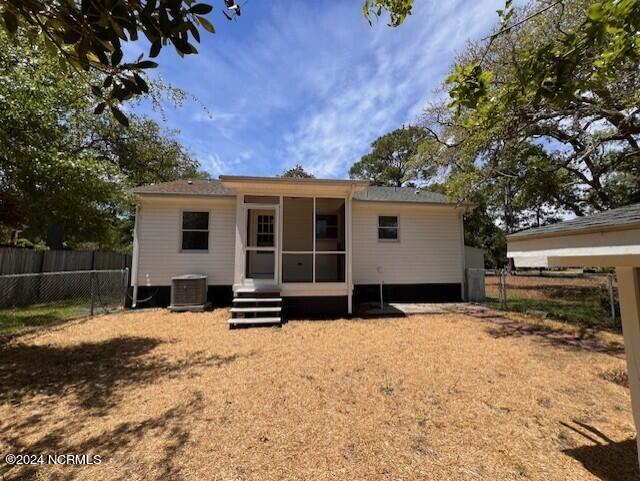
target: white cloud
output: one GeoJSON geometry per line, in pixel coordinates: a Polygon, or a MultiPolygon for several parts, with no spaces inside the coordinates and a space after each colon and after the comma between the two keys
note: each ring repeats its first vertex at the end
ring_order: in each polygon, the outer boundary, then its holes
{"type": "Polygon", "coordinates": [[[413,121],[440,82],[456,48],[461,49],[468,36],[482,33],[494,19],[483,21],[487,11],[493,12],[488,2],[480,3],[460,13],[460,4],[430,3],[417,3],[414,15],[401,27],[392,31],[381,25],[377,26],[372,40],[360,48],[372,51],[371,59],[363,65],[350,68],[351,77],[348,82],[328,81],[326,85],[329,94],[296,122],[294,132],[284,137],[283,150],[293,163],[300,163],[319,177],[343,177],[352,163],[358,160],[375,138],[403,124],[413,121]]]}
{"type": "Polygon", "coordinates": [[[468,38],[479,38],[496,20],[495,10],[503,4],[503,0],[442,2],[426,1],[416,2],[414,14],[399,29],[388,28],[383,20],[370,27],[362,17],[358,2],[313,1],[305,2],[284,0],[277,2],[250,2],[239,22],[221,25],[220,33],[204,41],[197,56],[180,60],[163,56],[160,63],[168,80],[194,94],[211,112],[210,116],[199,107],[191,105],[188,116],[182,112],[170,112],[169,121],[182,130],[181,138],[197,155],[212,174],[227,173],[261,175],[274,175],[297,163],[321,177],[345,177],[351,164],[359,159],[375,138],[414,119],[440,83],[457,50],[461,50],[468,38]]]}

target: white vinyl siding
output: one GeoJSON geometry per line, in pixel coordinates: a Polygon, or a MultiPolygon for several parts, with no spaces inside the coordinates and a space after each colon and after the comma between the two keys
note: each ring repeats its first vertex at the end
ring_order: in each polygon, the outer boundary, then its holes
{"type": "Polygon", "coordinates": [[[461,221],[457,210],[452,207],[429,206],[403,203],[392,203],[353,201],[353,284],[374,284],[379,282],[381,275],[384,282],[388,284],[457,283],[462,283],[462,254],[461,221]],[[379,216],[397,216],[400,229],[400,242],[379,242],[378,237],[378,228],[379,216]],[[382,267],[382,274],[378,274],[378,266],[382,267]]]}
{"type": "Polygon", "coordinates": [[[170,286],[172,277],[194,273],[207,275],[209,285],[233,285],[235,246],[235,198],[203,199],[175,198],[177,199],[146,199],[141,202],[139,222],[139,263],[138,282],[140,286],[170,286]],[[182,211],[209,212],[209,251],[181,251],[182,233],[182,211]]]}
{"type": "MultiPolygon", "coordinates": [[[[354,201],[352,218],[353,248],[353,284],[373,284],[379,282],[378,266],[382,267],[382,279],[389,284],[458,283],[462,281],[462,250],[461,225],[458,211],[454,208],[410,204],[354,201]],[[379,242],[378,237],[378,216],[398,216],[400,242],[379,242]]],[[[170,286],[172,277],[184,274],[199,273],[207,275],[209,285],[232,285],[234,281],[236,210],[235,198],[194,199],[190,198],[155,198],[142,199],[138,226],[139,264],[138,282],[140,286],[170,286]],[[181,252],[181,211],[209,211],[209,251],[181,252]]],[[[307,285],[308,290],[321,290],[326,287],[321,283],[307,285]]]]}

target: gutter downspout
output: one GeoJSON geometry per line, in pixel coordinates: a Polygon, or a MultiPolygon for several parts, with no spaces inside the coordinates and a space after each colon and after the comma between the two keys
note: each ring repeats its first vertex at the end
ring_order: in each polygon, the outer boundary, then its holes
{"type": "Polygon", "coordinates": [[[347,272],[348,294],[348,313],[350,316],[353,312],[353,294],[352,271],[352,257],[353,253],[352,232],[352,220],[353,216],[352,209],[352,202],[354,187],[352,183],[347,203],[348,208],[347,211],[348,215],[347,230],[347,243],[348,261],[347,272]]]}
{"type": "Polygon", "coordinates": [[[133,243],[132,264],[132,283],[133,287],[132,306],[133,310],[137,307],[138,287],[139,258],[139,228],[142,209],[139,203],[137,202],[134,223],[133,243]]]}

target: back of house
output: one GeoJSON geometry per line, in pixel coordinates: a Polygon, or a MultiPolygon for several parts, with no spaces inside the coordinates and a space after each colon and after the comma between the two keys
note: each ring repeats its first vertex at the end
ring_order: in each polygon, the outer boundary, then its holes
{"type": "Polygon", "coordinates": [[[207,299],[215,305],[232,305],[237,318],[261,305],[270,320],[279,319],[282,310],[290,317],[316,317],[349,315],[359,303],[379,302],[381,283],[385,302],[441,302],[461,300],[464,290],[464,264],[463,207],[449,201],[445,196],[415,188],[370,186],[364,181],[221,176],[219,180],[183,180],[139,187],[133,190],[137,199],[132,275],[135,306],[169,305],[172,278],[196,273],[207,277],[207,299]],[[259,298],[280,301],[274,304],[260,303],[259,298]]]}

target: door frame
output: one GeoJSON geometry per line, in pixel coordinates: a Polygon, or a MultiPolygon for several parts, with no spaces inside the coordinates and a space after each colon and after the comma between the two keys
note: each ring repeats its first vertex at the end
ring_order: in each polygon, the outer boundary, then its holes
{"type": "Polygon", "coordinates": [[[243,206],[243,228],[241,232],[242,244],[242,264],[241,277],[243,285],[255,286],[280,284],[280,261],[279,257],[280,231],[280,204],[275,204],[244,203],[243,206]],[[247,227],[250,220],[248,214],[249,210],[266,210],[273,211],[274,215],[274,247],[253,247],[249,246],[249,239],[247,239],[247,227]],[[246,275],[246,257],[248,251],[274,252],[274,275],[273,279],[260,279],[248,278],[246,275]]]}

